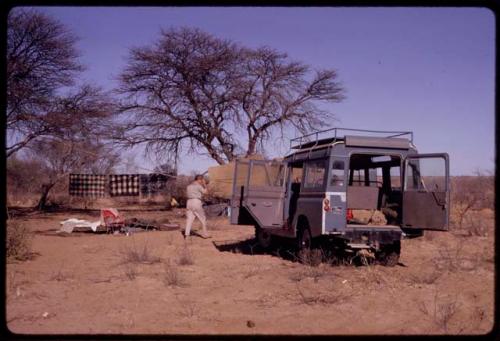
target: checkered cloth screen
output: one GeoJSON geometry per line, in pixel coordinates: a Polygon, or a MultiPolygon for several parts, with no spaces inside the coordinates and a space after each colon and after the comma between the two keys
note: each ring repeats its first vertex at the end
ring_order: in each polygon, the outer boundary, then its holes
{"type": "Polygon", "coordinates": [[[87,174],[70,174],[69,179],[69,194],[72,196],[83,196],[104,197],[107,187],[107,178],[105,175],[87,174]]]}
{"type": "Polygon", "coordinates": [[[153,195],[158,194],[166,190],[168,182],[172,177],[168,175],[161,174],[155,173],[150,174],[140,174],[140,191],[142,196],[153,195]]]}
{"type": "Polygon", "coordinates": [[[109,175],[110,187],[110,196],[139,196],[139,174],[123,174],[121,175],[109,175]]]}

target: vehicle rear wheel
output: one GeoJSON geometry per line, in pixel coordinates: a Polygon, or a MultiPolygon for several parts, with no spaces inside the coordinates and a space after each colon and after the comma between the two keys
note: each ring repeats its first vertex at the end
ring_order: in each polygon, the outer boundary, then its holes
{"type": "Polygon", "coordinates": [[[269,249],[272,243],[272,236],[269,232],[264,229],[257,227],[256,228],[255,232],[256,234],[256,238],[258,242],[259,246],[260,246],[264,249],[269,249]]]}
{"type": "Polygon", "coordinates": [[[322,255],[320,250],[316,248],[313,248],[312,237],[309,228],[304,228],[299,231],[298,240],[298,259],[300,263],[309,265],[314,266],[318,266],[322,261],[322,255]]]}

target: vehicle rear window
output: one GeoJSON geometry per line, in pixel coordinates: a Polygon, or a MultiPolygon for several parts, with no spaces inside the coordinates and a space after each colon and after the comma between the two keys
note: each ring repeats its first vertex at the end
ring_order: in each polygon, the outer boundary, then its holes
{"type": "Polygon", "coordinates": [[[332,172],[330,184],[332,186],[343,186],[344,184],[344,161],[337,161],[337,160],[333,162],[332,167],[332,172]]]}
{"type": "Polygon", "coordinates": [[[324,185],[325,165],[325,161],[313,161],[306,164],[304,188],[319,188],[324,185]]]}

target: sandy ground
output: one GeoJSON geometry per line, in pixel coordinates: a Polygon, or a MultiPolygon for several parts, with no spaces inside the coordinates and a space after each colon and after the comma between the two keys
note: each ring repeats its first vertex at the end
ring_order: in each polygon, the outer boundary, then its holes
{"type": "MultiPolygon", "coordinates": [[[[61,220],[71,217],[96,220],[98,212],[73,214],[54,213],[19,217],[35,234],[33,241],[34,259],[26,261],[8,261],[6,278],[7,298],[6,302],[7,326],[13,333],[44,334],[354,334],[481,334],[489,332],[493,326],[494,288],[494,243],[492,233],[488,237],[462,236],[452,233],[431,233],[421,238],[402,241],[401,263],[396,267],[370,266],[335,266],[324,264],[314,268],[291,260],[278,249],[268,255],[253,248],[253,228],[229,225],[226,219],[210,219],[212,239],[193,237],[186,243],[179,231],[157,231],[136,233],[131,236],[81,233],[75,233],[65,237],[53,234],[61,220]],[[143,262],[126,261],[134,250],[143,255],[143,262]]],[[[167,218],[184,224],[179,212],[158,211],[154,212],[124,212],[128,217],[151,218],[167,218]]],[[[493,229],[493,215],[492,211],[485,213],[493,229]]]]}

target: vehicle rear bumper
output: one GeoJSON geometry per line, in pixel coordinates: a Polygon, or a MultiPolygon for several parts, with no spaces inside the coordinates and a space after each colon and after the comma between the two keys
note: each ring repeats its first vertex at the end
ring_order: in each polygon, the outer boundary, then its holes
{"type": "Polygon", "coordinates": [[[343,239],[348,243],[353,244],[362,244],[378,249],[382,245],[390,244],[402,240],[403,233],[399,226],[389,225],[380,226],[372,225],[347,225],[345,231],[341,234],[329,235],[332,237],[339,237],[343,239]]]}

